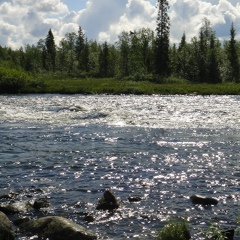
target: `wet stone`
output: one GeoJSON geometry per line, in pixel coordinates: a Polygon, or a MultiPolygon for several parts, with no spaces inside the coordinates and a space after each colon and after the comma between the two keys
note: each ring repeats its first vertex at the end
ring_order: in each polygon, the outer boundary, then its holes
{"type": "Polygon", "coordinates": [[[111,210],[119,208],[120,204],[120,201],[118,201],[111,190],[105,190],[105,191],[102,198],[99,200],[96,208],[98,210],[111,210]]]}
{"type": "Polygon", "coordinates": [[[234,239],[234,235],[235,231],[234,229],[231,229],[227,230],[222,232],[222,233],[224,236],[226,240],[233,240],[234,239]]]}
{"type": "Polygon", "coordinates": [[[0,198],[1,199],[14,199],[17,195],[18,197],[18,193],[10,192],[9,193],[1,195],[0,198]]]}
{"type": "Polygon", "coordinates": [[[140,197],[134,197],[130,196],[129,198],[128,196],[128,201],[131,202],[138,202],[142,200],[140,197]]]}
{"type": "Polygon", "coordinates": [[[31,220],[30,218],[26,217],[21,217],[23,218],[18,218],[13,221],[14,225],[18,226],[31,220]]]}
{"type": "Polygon", "coordinates": [[[218,200],[214,198],[202,196],[200,195],[192,195],[190,198],[191,202],[194,204],[209,205],[216,205],[218,204],[218,200]]]}
{"type": "Polygon", "coordinates": [[[46,208],[50,206],[50,204],[46,198],[38,198],[40,199],[36,199],[33,204],[33,208],[36,209],[46,208]]]}
{"type": "Polygon", "coordinates": [[[79,240],[77,239],[86,240],[92,240],[97,239],[97,237],[94,233],[79,225],[67,219],[62,217],[53,216],[49,216],[47,217],[43,217],[35,220],[31,220],[27,222],[22,224],[19,226],[20,232],[24,233],[29,236],[37,235],[42,238],[44,239],[55,240],[79,240]]]}
{"type": "Polygon", "coordinates": [[[88,215],[84,217],[84,221],[89,222],[94,222],[95,220],[96,219],[92,216],[90,215],[88,215]]]}
{"type": "Polygon", "coordinates": [[[2,212],[0,212],[0,239],[13,240],[14,238],[14,234],[15,236],[13,229],[9,220],[6,215],[2,212]]]}
{"type": "Polygon", "coordinates": [[[20,202],[8,203],[4,203],[0,204],[0,211],[1,211],[7,215],[11,214],[15,214],[23,212],[26,212],[33,208],[32,207],[31,204],[27,201],[18,201],[20,202]]]}

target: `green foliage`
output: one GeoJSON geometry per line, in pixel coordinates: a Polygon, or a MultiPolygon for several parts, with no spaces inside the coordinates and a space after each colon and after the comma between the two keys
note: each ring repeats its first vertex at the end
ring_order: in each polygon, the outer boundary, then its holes
{"type": "Polygon", "coordinates": [[[45,41],[45,45],[43,49],[43,60],[45,68],[46,69],[51,71],[55,71],[56,59],[56,48],[55,43],[54,36],[51,30],[51,28],[48,32],[48,34],[45,41]]]}
{"type": "Polygon", "coordinates": [[[238,45],[236,39],[235,41],[236,31],[232,22],[230,33],[230,40],[226,45],[226,51],[228,63],[228,69],[227,80],[233,82],[240,82],[240,64],[238,52],[238,45]]]}
{"type": "Polygon", "coordinates": [[[156,239],[159,240],[186,240],[190,239],[190,234],[189,229],[187,225],[186,220],[182,219],[173,220],[171,219],[167,225],[166,225],[160,230],[156,239]]]}
{"type": "Polygon", "coordinates": [[[30,78],[28,74],[22,70],[13,69],[7,68],[9,67],[0,66],[0,93],[17,93],[24,89],[29,82],[30,80],[30,78]]]}
{"type": "MultiPolygon", "coordinates": [[[[71,82],[71,78],[91,79],[96,78],[114,78],[128,83],[134,81],[138,82],[139,87],[130,87],[126,89],[116,88],[114,80],[114,87],[98,89],[99,92],[116,93],[122,92],[133,93],[190,94],[194,92],[201,94],[239,94],[239,85],[223,85],[227,88],[219,87],[218,83],[240,83],[240,43],[235,40],[236,32],[232,23],[230,31],[230,39],[222,45],[217,38],[209,20],[205,18],[197,36],[193,37],[188,44],[185,32],[179,44],[169,45],[170,20],[168,14],[169,5],[167,0],[158,0],[157,32],[144,28],[121,33],[118,37],[118,41],[114,44],[105,43],[101,44],[87,39],[80,26],[78,33],[70,32],[60,41],[59,46],[55,46],[54,36],[50,28],[46,39],[40,39],[36,46],[28,45],[17,50],[0,46],[0,66],[9,70],[2,70],[1,88],[0,92],[20,92],[27,86],[27,92],[38,92],[53,91],[48,89],[48,79],[67,79],[71,82]],[[16,76],[16,69],[22,73],[22,68],[36,78],[27,85],[22,75],[16,76]],[[141,81],[145,87],[147,81],[150,88],[142,89],[141,81]],[[42,80],[46,76],[47,84],[42,80]],[[203,84],[196,87],[197,82],[203,84]]],[[[69,85],[65,80],[65,85],[59,90],[59,85],[52,88],[64,93],[86,91],[69,85]]]]}
{"type": "Polygon", "coordinates": [[[168,14],[169,4],[167,0],[158,0],[158,8],[157,25],[156,30],[155,51],[155,70],[156,74],[163,76],[168,76],[170,71],[169,66],[169,52],[170,32],[170,20],[168,14]]]}
{"type": "Polygon", "coordinates": [[[228,239],[224,233],[222,231],[220,227],[216,225],[217,226],[211,225],[206,232],[203,232],[204,236],[205,235],[204,239],[207,240],[226,240],[228,239]]]}

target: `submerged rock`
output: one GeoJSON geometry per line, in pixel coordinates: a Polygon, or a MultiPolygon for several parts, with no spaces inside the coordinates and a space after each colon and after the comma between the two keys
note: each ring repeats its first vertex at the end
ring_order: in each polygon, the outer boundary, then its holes
{"type": "Polygon", "coordinates": [[[90,215],[87,215],[84,217],[84,221],[88,222],[91,223],[89,222],[94,222],[95,220],[95,218],[94,217],[90,215]]]}
{"type": "Polygon", "coordinates": [[[40,199],[36,199],[33,204],[33,208],[35,209],[46,208],[50,206],[50,205],[46,198],[38,198],[40,199]]]}
{"type": "Polygon", "coordinates": [[[13,221],[14,225],[18,226],[26,222],[32,220],[30,218],[26,217],[21,217],[23,218],[18,218],[13,221]]]}
{"type": "Polygon", "coordinates": [[[84,109],[80,106],[72,106],[68,109],[71,111],[75,112],[84,111],[84,109]]]}
{"type": "Polygon", "coordinates": [[[233,240],[234,239],[234,235],[235,231],[234,229],[231,229],[227,230],[222,232],[222,233],[226,239],[227,240],[233,240]]]}
{"type": "Polygon", "coordinates": [[[201,196],[202,195],[192,195],[190,198],[191,202],[194,204],[209,205],[216,205],[218,204],[218,200],[214,198],[201,196]]]}
{"type": "Polygon", "coordinates": [[[14,234],[15,236],[13,229],[9,220],[6,215],[2,212],[0,212],[0,239],[5,239],[10,240],[14,239],[14,234]]]}
{"type": "Polygon", "coordinates": [[[134,197],[130,196],[129,198],[128,196],[128,201],[131,202],[138,202],[142,200],[142,198],[140,197],[134,197]]]}
{"type": "Polygon", "coordinates": [[[1,195],[0,198],[1,199],[14,199],[18,194],[19,193],[10,192],[9,193],[1,195]]]}
{"type": "Polygon", "coordinates": [[[28,202],[24,201],[22,202],[8,203],[4,203],[0,205],[0,211],[1,211],[6,214],[8,215],[9,214],[14,214],[22,212],[26,212],[32,208],[31,204],[27,201],[28,202]]]}
{"type": "Polygon", "coordinates": [[[95,234],[81,226],[67,219],[62,217],[53,216],[49,216],[47,217],[43,217],[35,220],[31,220],[27,222],[20,225],[20,231],[30,236],[33,235],[37,235],[45,239],[54,240],[80,240],[78,239],[85,240],[93,240],[98,238],[95,234]]]}
{"type": "Polygon", "coordinates": [[[117,209],[120,205],[120,201],[118,201],[114,195],[111,190],[105,190],[105,191],[102,198],[99,200],[96,208],[98,210],[110,210],[117,209]]]}

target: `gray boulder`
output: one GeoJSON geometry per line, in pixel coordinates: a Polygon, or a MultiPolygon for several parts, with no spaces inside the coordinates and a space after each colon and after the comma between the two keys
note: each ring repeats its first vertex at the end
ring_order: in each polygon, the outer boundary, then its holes
{"type": "Polygon", "coordinates": [[[214,198],[202,196],[200,195],[192,195],[190,198],[191,202],[194,204],[209,205],[216,205],[218,204],[218,200],[214,198]]]}
{"type": "Polygon", "coordinates": [[[19,227],[21,232],[22,232],[30,236],[33,235],[37,235],[45,239],[54,240],[80,240],[78,239],[85,240],[93,240],[98,238],[95,234],[81,226],[69,220],[62,217],[52,216],[46,216],[48,217],[43,217],[35,220],[31,220],[27,222],[20,225],[19,227]]]}
{"type": "Polygon", "coordinates": [[[0,239],[6,239],[10,240],[14,239],[14,235],[15,235],[11,224],[7,216],[2,212],[0,212],[0,239]]]}

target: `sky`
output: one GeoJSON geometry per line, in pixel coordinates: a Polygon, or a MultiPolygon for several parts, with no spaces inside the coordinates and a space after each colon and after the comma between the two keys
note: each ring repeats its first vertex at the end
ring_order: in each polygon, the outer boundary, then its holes
{"type": "MultiPolygon", "coordinates": [[[[119,35],[124,31],[133,31],[142,28],[149,28],[155,31],[157,14],[156,0],[14,0],[4,1],[0,0],[0,45],[17,49],[27,44],[36,45],[40,39],[45,39],[49,30],[52,29],[56,44],[69,32],[77,32],[80,25],[89,40],[96,40],[100,42],[108,41],[110,43],[115,43],[119,35]]],[[[171,23],[170,38],[170,43],[179,43],[184,32],[185,32],[188,42],[193,37],[198,35],[201,26],[205,17],[209,20],[219,39],[224,40],[229,39],[231,23],[233,22],[236,32],[236,39],[240,40],[240,0],[169,0],[169,15],[171,23]]]]}

